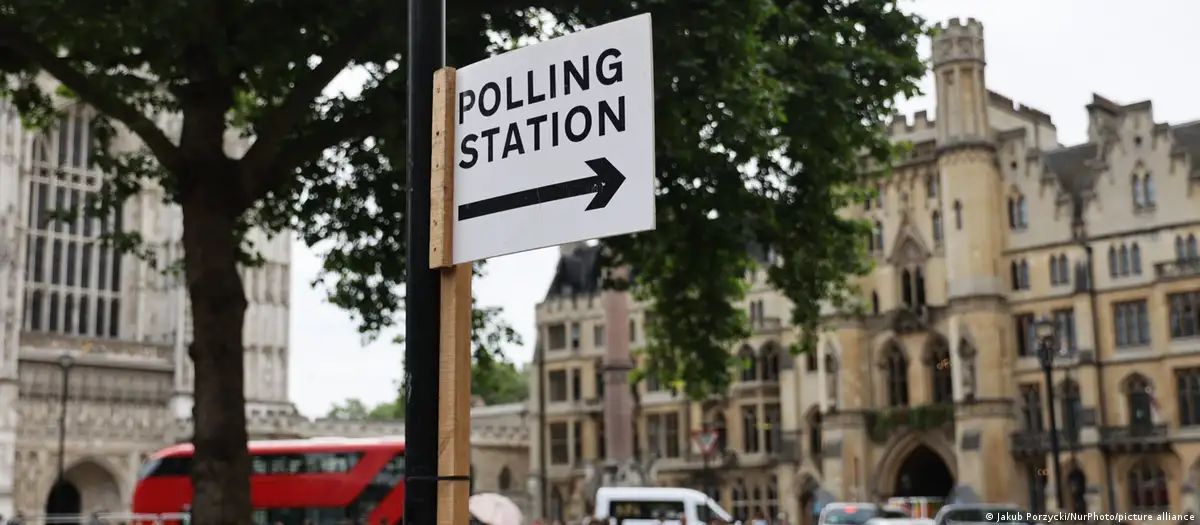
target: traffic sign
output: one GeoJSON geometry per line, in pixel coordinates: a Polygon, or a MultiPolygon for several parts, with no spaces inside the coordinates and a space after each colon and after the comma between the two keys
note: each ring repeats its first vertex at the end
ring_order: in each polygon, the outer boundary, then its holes
{"type": "Polygon", "coordinates": [[[693,441],[703,456],[708,456],[715,452],[719,437],[720,430],[716,429],[703,429],[693,431],[693,441]]]}
{"type": "Polygon", "coordinates": [[[453,264],[573,242],[654,229],[655,172],[653,70],[650,14],[644,14],[529,46],[458,69],[455,78],[453,197],[454,213],[451,256],[453,264]]]}

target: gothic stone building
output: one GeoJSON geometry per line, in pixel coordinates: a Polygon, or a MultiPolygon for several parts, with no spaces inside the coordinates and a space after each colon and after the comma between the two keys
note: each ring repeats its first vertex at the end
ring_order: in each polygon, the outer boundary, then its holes
{"type": "MultiPolygon", "coordinates": [[[[163,204],[161,189],[152,188],[127,202],[123,210],[104,221],[79,218],[69,222],[49,220],[53,210],[77,206],[96,195],[100,178],[89,159],[89,108],[60,101],[66,115],[54,129],[32,132],[24,129],[14,108],[0,98],[0,516],[43,514],[61,462],[66,480],[77,493],[81,512],[127,510],[137,473],[147,453],[189,436],[193,371],[184,347],[191,330],[186,295],[178,282],[143,261],[121,255],[95,241],[103,231],[138,231],[156,251],[163,265],[180,259],[181,211],[163,204]],[[59,457],[60,410],[66,406],[64,455],[59,457]]],[[[309,420],[299,416],[288,401],[288,360],[290,236],[270,238],[255,231],[254,240],[267,264],[242,272],[250,305],[246,326],[246,388],[252,435],[258,438],[403,434],[402,423],[309,420]]],[[[495,490],[523,487],[528,464],[522,405],[477,408],[473,436],[481,486],[495,490]]],[[[157,120],[168,133],[178,133],[180,121],[170,115],[157,120]]],[[[133,137],[121,136],[119,147],[133,147],[133,137]]]]}
{"type": "MultiPolygon", "coordinates": [[[[983,30],[975,19],[944,24],[932,45],[937,119],[924,112],[892,122],[892,138],[914,146],[872,198],[847,211],[875,225],[869,244],[877,268],[859,281],[865,314],[829,313],[817,352],[792,359],[782,351],[795,337],[787,323],[790,304],[755,275],[746,301],[754,336],[734,350],[752,359],[724,405],[702,407],[671,396],[656,385],[641,385],[641,403],[635,423],[641,448],[658,453],[657,478],[664,483],[679,482],[701,467],[689,438],[706,421],[723,430],[719,500],[737,515],[781,510],[805,522],[818,494],[850,501],[902,496],[1011,502],[1030,507],[1146,512],[1196,510],[1200,472],[1200,261],[1200,125],[1155,122],[1150,101],[1121,105],[1098,96],[1086,108],[1091,120],[1086,144],[1061,146],[1049,116],[987,90],[983,30]],[[1056,325],[1052,399],[1038,360],[1034,322],[1043,318],[1056,325]],[[1051,402],[1056,410],[1065,501],[1055,502],[1049,438],[1051,402]]],[[[549,470],[559,497],[569,506],[585,464],[604,457],[605,444],[599,439],[597,356],[602,354],[604,310],[597,306],[591,247],[564,253],[550,293],[537,310],[549,386],[549,470]]],[[[629,321],[632,345],[640,343],[640,312],[635,304],[629,321]]]]}

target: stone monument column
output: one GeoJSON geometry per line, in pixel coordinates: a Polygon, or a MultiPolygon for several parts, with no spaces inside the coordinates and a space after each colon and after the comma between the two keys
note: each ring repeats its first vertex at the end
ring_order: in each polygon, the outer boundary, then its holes
{"type": "MultiPolygon", "coordinates": [[[[631,296],[627,291],[605,290],[601,296],[606,322],[604,370],[604,428],[607,451],[605,485],[624,477],[617,474],[634,467],[633,426],[633,398],[628,379],[629,373],[634,367],[630,349],[629,316],[631,296]]],[[[629,279],[629,268],[622,267],[611,270],[613,280],[629,279]]]]}

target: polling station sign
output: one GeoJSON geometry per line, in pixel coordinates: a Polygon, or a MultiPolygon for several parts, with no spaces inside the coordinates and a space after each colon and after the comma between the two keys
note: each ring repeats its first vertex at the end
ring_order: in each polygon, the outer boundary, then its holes
{"type": "Polygon", "coordinates": [[[567,243],[653,229],[655,225],[654,193],[655,181],[653,69],[650,14],[645,14],[535,44],[457,70],[455,119],[453,259],[454,264],[567,243]]]}

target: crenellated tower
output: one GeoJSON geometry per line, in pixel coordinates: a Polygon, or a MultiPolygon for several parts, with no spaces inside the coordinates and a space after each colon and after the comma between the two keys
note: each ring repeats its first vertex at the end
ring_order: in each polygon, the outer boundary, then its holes
{"type": "Polygon", "coordinates": [[[1010,501],[1017,469],[1008,453],[1007,440],[1013,426],[1010,375],[992,372],[1007,369],[1012,357],[1005,351],[1010,333],[1005,295],[1008,291],[1003,253],[1005,234],[1001,195],[1003,187],[993,135],[989,122],[983,25],[974,19],[953,20],[941,26],[932,41],[933,69],[936,84],[938,163],[942,188],[942,207],[944,211],[949,318],[946,335],[953,347],[954,394],[959,407],[956,424],[957,484],[970,486],[984,501],[1010,501]]]}

